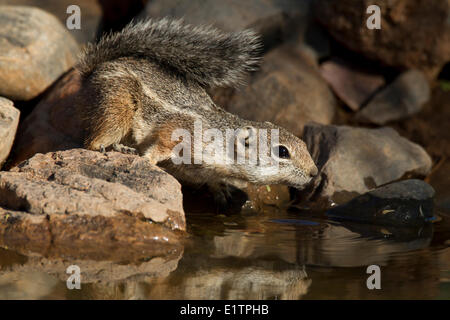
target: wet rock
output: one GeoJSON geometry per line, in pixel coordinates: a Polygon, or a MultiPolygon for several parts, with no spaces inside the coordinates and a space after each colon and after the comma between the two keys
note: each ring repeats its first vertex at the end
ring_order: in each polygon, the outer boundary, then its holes
{"type": "Polygon", "coordinates": [[[0,95],[16,100],[29,100],[37,96],[50,86],[54,81],[71,67],[76,61],[76,56],[78,52],[78,46],[66,29],[54,16],[36,8],[15,6],[0,6],[0,95]]]}
{"type": "Polygon", "coordinates": [[[39,8],[47,12],[53,14],[65,27],[68,18],[71,14],[67,14],[67,8],[72,5],[75,5],[79,6],[81,13],[81,29],[66,30],[81,44],[90,42],[95,40],[97,29],[101,19],[102,11],[97,1],[87,0],[79,0],[75,1],[71,0],[0,0],[0,5],[30,6],[39,8]]]}
{"type": "Polygon", "coordinates": [[[7,99],[0,97],[0,169],[8,156],[12,147],[19,121],[20,111],[16,109],[11,101],[7,99]]]}
{"type": "Polygon", "coordinates": [[[274,185],[256,186],[249,183],[245,191],[247,192],[249,203],[245,205],[250,208],[259,212],[263,212],[267,208],[273,212],[274,208],[285,209],[289,206],[290,202],[290,195],[288,186],[278,185],[274,185]]]}
{"type": "Polygon", "coordinates": [[[391,1],[385,0],[346,0],[340,1],[320,0],[315,2],[315,14],[317,18],[328,30],[333,37],[352,50],[363,54],[368,58],[378,60],[389,66],[398,67],[405,69],[418,69],[423,71],[430,77],[435,77],[445,63],[450,59],[450,25],[448,21],[450,14],[450,2],[440,0],[418,0],[414,1],[406,0],[391,1]],[[378,5],[381,10],[381,30],[372,30],[367,28],[366,22],[370,15],[365,12],[370,5],[378,5]]]}
{"type": "Polygon", "coordinates": [[[332,88],[335,94],[349,107],[354,111],[359,110],[362,105],[380,88],[386,83],[382,75],[368,73],[353,66],[343,61],[336,59],[332,59],[321,64],[320,71],[322,76],[332,88]]]}
{"type": "Polygon", "coordinates": [[[390,184],[383,186],[357,197],[345,204],[330,209],[326,214],[336,218],[380,225],[407,226],[419,226],[430,222],[434,217],[434,209],[433,198],[435,193],[433,188],[424,181],[415,179],[411,179],[390,184]]]}
{"type": "Polygon", "coordinates": [[[370,122],[379,125],[383,125],[389,122],[406,118],[420,111],[422,107],[430,98],[430,89],[429,84],[425,76],[422,72],[415,70],[411,70],[401,74],[394,82],[377,94],[374,97],[363,109],[358,112],[356,118],[361,121],[370,122]]]}
{"type": "Polygon", "coordinates": [[[326,83],[319,74],[317,66],[305,50],[297,47],[283,46],[270,51],[264,58],[260,70],[252,75],[246,86],[237,90],[224,99],[219,95],[213,94],[213,99],[230,112],[249,120],[260,121],[270,121],[287,129],[299,136],[302,134],[304,125],[310,121],[325,124],[331,123],[335,110],[335,100],[333,95],[326,83]]]}
{"type": "Polygon", "coordinates": [[[304,23],[309,12],[310,1],[280,0],[266,0],[262,1],[258,0],[237,1],[229,0],[211,0],[207,1],[197,0],[186,1],[180,0],[154,0],[149,2],[143,15],[153,17],[163,17],[167,16],[175,18],[182,18],[188,23],[196,25],[214,25],[220,29],[231,32],[238,31],[248,28],[252,28],[262,35],[263,41],[266,47],[272,46],[283,38],[285,33],[292,33],[294,28],[293,25],[304,23]]]}
{"type": "Polygon", "coordinates": [[[73,245],[94,243],[98,246],[116,244],[123,244],[146,247],[150,246],[156,253],[168,246],[177,244],[180,236],[176,231],[185,231],[185,221],[182,203],[181,186],[174,178],[150,163],[144,158],[112,152],[106,154],[80,149],[37,155],[8,172],[0,172],[0,238],[6,241],[30,243],[34,246],[51,245],[73,245]]]}
{"type": "Polygon", "coordinates": [[[430,172],[432,164],[431,158],[422,147],[400,136],[396,131],[391,128],[368,129],[345,126],[327,126],[316,124],[308,124],[305,128],[303,139],[306,143],[314,160],[321,171],[312,186],[316,195],[322,197],[329,198],[338,203],[343,203],[378,186],[394,181],[406,176],[425,176],[430,172]]]}
{"type": "Polygon", "coordinates": [[[83,143],[83,139],[82,122],[75,111],[74,104],[74,99],[76,94],[80,88],[81,82],[80,74],[76,71],[72,70],[65,75],[53,86],[51,90],[38,104],[28,116],[24,120],[19,127],[16,139],[16,144],[11,156],[11,161],[12,165],[16,165],[38,153],[46,153],[52,151],[82,147],[83,143]]]}

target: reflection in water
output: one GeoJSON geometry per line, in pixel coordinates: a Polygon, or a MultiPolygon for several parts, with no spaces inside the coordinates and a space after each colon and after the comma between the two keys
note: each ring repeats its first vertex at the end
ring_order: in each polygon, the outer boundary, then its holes
{"type": "Polygon", "coordinates": [[[228,217],[205,214],[195,214],[188,217],[190,234],[194,235],[186,242],[184,250],[170,251],[164,256],[151,257],[142,252],[138,255],[129,255],[126,260],[111,259],[104,253],[97,259],[92,255],[77,258],[67,253],[62,257],[46,252],[35,252],[0,249],[0,298],[7,299],[15,298],[152,299],[291,299],[314,298],[449,298],[450,252],[448,240],[448,216],[436,225],[433,236],[432,226],[421,229],[388,228],[384,227],[331,221],[317,216],[313,218],[300,214],[277,213],[272,216],[247,213],[228,217]],[[72,264],[79,265],[82,272],[82,290],[67,290],[65,283],[66,278],[65,269],[72,264]],[[382,272],[382,290],[368,290],[366,286],[366,267],[372,264],[380,265],[382,272]]]}

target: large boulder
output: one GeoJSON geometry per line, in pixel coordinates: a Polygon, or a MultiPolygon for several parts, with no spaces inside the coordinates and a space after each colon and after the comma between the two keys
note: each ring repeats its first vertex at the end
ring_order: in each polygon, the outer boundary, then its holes
{"type": "Polygon", "coordinates": [[[430,97],[430,86],[424,74],[417,70],[410,70],[401,74],[396,80],[373,97],[365,107],[357,113],[356,118],[361,121],[373,123],[379,125],[383,125],[391,121],[400,120],[408,117],[419,112],[425,103],[429,101],[430,97]]]}
{"type": "Polygon", "coordinates": [[[213,94],[213,99],[230,112],[249,120],[260,121],[270,121],[287,129],[296,135],[301,136],[305,124],[311,121],[323,124],[330,124],[334,116],[336,101],[326,82],[322,78],[318,72],[318,68],[308,51],[301,47],[286,45],[274,49],[264,56],[260,70],[252,75],[246,86],[234,91],[223,100],[223,95],[213,94]]]}
{"type": "Polygon", "coordinates": [[[430,77],[435,77],[439,72],[444,64],[450,60],[450,2],[445,0],[398,0],[394,1],[384,0],[317,0],[315,4],[315,14],[317,18],[328,30],[333,37],[352,50],[363,54],[369,58],[378,60],[387,65],[407,69],[418,69],[423,71],[430,77]],[[370,5],[378,5],[381,10],[381,30],[367,28],[366,22],[370,15],[365,12],[370,5]]]}
{"type": "Polygon", "coordinates": [[[94,41],[96,37],[98,28],[102,14],[102,10],[98,2],[99,1],[85,0],[78,0],[76,1],[70,0],[0,0],[0,5],[30,6],[39,8],[53,15],[65,26],[68,19],[73,13],[67,13],[67,9],[72,5],[76,5],[80,8],[81,16],[81,28],[69,30],[67,31],[81,44],[94,41]]]}
{"type": "Polygon", "coordinates": [[[378,186],[394,181],[406,176],[425,176],[431,171],[432,161],[430,157],[422,147],[402,137],[395,130],[386,127],[375,129],[358,128],[354,127],[312,124],[307,124],[303,137],[314,160],[319,168],[320,172],[313,184],[315,195],[331,199],[337,203],[343,203],[378,186]]]}
{"type": "Polygon", "coordinates": [[[19,121],[20,111],[14,107],[13,102],[7,99],[0,97],[0,168],[8,156],[12,147],[19,121]]]}
{"type": "Polygon", "coordinates": [[[0,172],[0,238],[2,242],[23,243],[34,246],[67,245],[72,246],[95,243],[96,246],[127,245],[150,247],[156,252],[167,246],[179,244],[179,231],[184,231],[186,226],[182,202],[181,186],[175,179],[157,167],[150,164],[145,158],[113,152],[105,154],[81,149],[72,150],[37,155],[8,172],[0,172]]]}
{"type": "Polygon", "coordinates": [[[52,15],[38,8],[21,6],[0,6],[0,95],[16,100],[29,100],[36,97],[46,89],[75,63],[79,48],[65,27],[52,15]]]}

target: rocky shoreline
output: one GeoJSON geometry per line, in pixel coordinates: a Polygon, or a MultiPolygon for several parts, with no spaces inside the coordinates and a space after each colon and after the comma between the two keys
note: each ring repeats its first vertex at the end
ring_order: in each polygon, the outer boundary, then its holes
{"type": "MultiPolygon", "coordinates": [[[[229,111],[249,120],[270,121],[286,128],[304,140],[319,169],[319,174],[307,190],[293,192],[281,186],[248,186],[247,193],[253,208],[268,206],[286,209],[293,202],[313,207],[319,205],[335,217],[344,217],[372,224],[405,226],[428,224],[434,215],[432,187],[422,180],[431,174],[436,165],[448,157],[448,130],[450,93],[439,84],[447,80],[439,76],[450,57],[450,26],[444,24],[450,11],[445,1],[420,1],[414,8],[405,0],[391,4],[380,0],[385,9],[382,13],[383,33],[367,30],[360,23],[367,0],[358,0],[347,6],[345,1],[247,1],[243,4],[230,1],[210,0],[206,6],[200,1],[189,1],[189,7],[178,1],[153,0],[148,3],[138,16],[185,18],[187,22],[194,24],[216,23],[217,27],[231,32],[251,27],[261,33],[265,51],[260,69],[250,75],[245,86],[238,90],[223,88],[209,92],[216,103],[229,111]],[[412,29],[425,5],[429,14],[437,13],[438,19],[428,19],[426,28],[412,29]],[[441,104],[447,106],[442,122],[435,122],[433,111],[437,95],[441,104]],[[341,53],[348,50],[359,56],[360,61],[353,61],[341,53]]],[[[82,149],[83,134],[80,120],[73,106],[73,97],[80,88],[80,76],[73,66],[80,49],[95,38],[90,27],[76,40],[60,21],[49,12],[27,6],[3,6],[9,1],[0,1],[0,166],[0,243],[4,246],[41,251],[49,247],[114,246],[150,250],[158,256],[180,249],[188,236],[181,185],[171,176],[141,157],[110,152],[105,154],[82,149]]],[[[86,5],[86,13],[94,21],[101,21],[100,8],[86,5]]]]}

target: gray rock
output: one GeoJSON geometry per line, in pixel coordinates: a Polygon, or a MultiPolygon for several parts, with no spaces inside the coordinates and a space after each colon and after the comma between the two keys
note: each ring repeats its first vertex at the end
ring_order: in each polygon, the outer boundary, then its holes
{"type": "MultiPolygon", "coordinates": [[[[196,25],[212,24],[225,31],[239,31],[247,28],[251,28],[255,30],[263,36],[264,43],[269,47],[287,32],[293,32],[292,22],[295,24],[301,24],[306,22],[305,18],[309,13],[310,0],[299,1],[291,0],[249,0],[245,1],[225,0],[192,0],[188,1],[180,0],[153,0],[148,3],[143,16],[158,17],[169,16],[175,18],[182,18],[187,22],[196,25]]],[[[306,27],[306,23],[299,28],[306,27]]]]}
{"type": "Polygon", "coordinates": [[[406,175],[415,176],[425,176],[431,171],[432,161],[430,157],[422,147],[400,136],[396,131],[391,128],[368,129],[345,126],[327,126],[315,124],[307,124],[305,128],[303,139],[306,143],[314,160],[319,168],[320,172],[313,184],[316,195],[330,199],[337,203],[343,203],[378,186],[398,180],[406,175]]]}
{"type": "Polygon", "coordinates": [[[79,48],[65,27],[52,15],[38,8],[15,6],[0,6],[0,95],[16,100],[29,100],[40,94],[75,63],[79,48]]]}
{"type": "Polygon", "coordinates": [[[265,55],[260,70],[252,75],[246,86],[237,90],[227,99],[221,99],[213,95],[214,100],[230,112],[249,120],[260,121],[270,121],[287,129],[301,137],[304,125],[308,122],[312,121],[323,124],[330,124],[334,116],[336,101],[330,89],[319,73],[314,60],[304,48],[285,45],[274,49],[265,55]]]}
{"type": "Polygon", "coordinates": [[[14,107],[13,102],[7,99],[0,97],[0,168],[8,156],[12,147],[16,133],[17,128],[19,123],[20,111],[14,107]]]}
{"type": "Polygon", "coordinates": [[[433,198],[435,193],[433,188],[424,181],[415,179],[411,179],[390,184],[380,187],[365,194],[357,197],[345,204],[330,209],[327,214],[335,218],[349,220],[380,225],[397,226],[412,226],[416,227],[428,223],[434,219],[434,209],[433,198]]]}
{"type": "Polygon", "coordinates": [[[11,239],[36,245],[94,243],[99,246],[109,246],[113,243],[140,246],[151,246],[154,251],[162,250],[159,246],[178,244],[179,236],[175,231],[185,231],[185,219],[182,204],[181,186],[173,177],[151,164],[144,158],[112,152],[106,154],[80,149],[72,149],[67,151],[36,155],[8,172],[0,172],[0,221],[0,238],[11,239]]]}
{"type": "Polygon", "coordinates": [[[371,59],[375,59],[387,65],[404,69],[418,69],[425,72],[428,78],[436,77],[442,68],[450,59],[450,23],[448,23],[450,16],[450,0],[398,0],[394,1],[386,0],[342,0],[338,1],[328,0],[317,0],[314,7],[315,15],[320,23],[324,25],[332,36],[351,50],[358,52],[371,59]],[[368,7],[375,4],[381,8],[381,30],[373,30],[368,28],[366,23],[370,15],[366,13],[368,7]]]}
{"type": "Polygon", "coordinates": [[[425,76],[422,72],[415,70],[410,70],[401,74],[394,82],[377,94],[374,97],[364,108],[357,113],[356,118],[361,121],[370,122],[379,125],[383,125],[391,121],[400,120],[408,117],[420,111],[422,107],[430,98],[430,89],[429,84],[425,76]]]}
{"type": "Polygon", "coordinates": [[[81,15],[81,29],[66,30],[81,44],[94,41],[96,36],[98,26],[100,22],[102,14],[102,11],[98,1],[86,0],[75,0],[77,1],[69,0],[0,0],[0,5],[30,6],[39,8],[53,15],[66,27],[66,22],[70,14],[67,13],[67,8],[71,5],[76,5],[80,7],[81,15]]]}
{"type": "Polygon", "coordinates": [[[320,71],[322,76],[332,88],[335,94],[349,107],[354,111],[359,110],[362,105],[380,88],[386,83],[382,75],[376,74],[371,74],[358,69],[344,62],[337,59],[332,59],[321,64],[320,71]]]}

